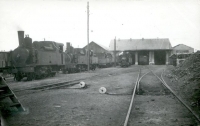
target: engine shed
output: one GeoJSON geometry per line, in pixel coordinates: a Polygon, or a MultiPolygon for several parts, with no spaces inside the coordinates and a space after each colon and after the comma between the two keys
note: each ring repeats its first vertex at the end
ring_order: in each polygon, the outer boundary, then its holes
{"type": "Polygon", "coordinates": [[[113,51],[120,52],[118,51],[123,51],[130,52],[130,53],[132,56],[132,64],[139,65],[165,65],[169,64],[169,56],[171,55],[172,51],[172,47],[170,42],[169,39],[165,38],[147,39],[141,38],[143,39],[120,39],[116,40],[116,44],[114,44],[114,40],[111,40],[109,47],[110,51],[115,52],[113,51]],[[116,45],[116,50],[115,50],[114,49],[114,45],[116,45]]]}

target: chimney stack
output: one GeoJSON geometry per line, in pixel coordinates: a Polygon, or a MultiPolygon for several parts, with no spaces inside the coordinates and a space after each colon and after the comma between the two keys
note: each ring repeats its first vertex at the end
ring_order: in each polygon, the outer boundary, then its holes
{"type": "Polygon", "coordinates": [[[67,46],[66,49],[68,53],[72,50],[70,50],[71,45],[70,47],[70,42],[67,42],[66,45],[67,46]]]}
{"type": "Polygon", "coordinates": [[[18,36],[19,42],[19,46],[23,46],[24,40],[24,31],[18,31],[18,36]]]}

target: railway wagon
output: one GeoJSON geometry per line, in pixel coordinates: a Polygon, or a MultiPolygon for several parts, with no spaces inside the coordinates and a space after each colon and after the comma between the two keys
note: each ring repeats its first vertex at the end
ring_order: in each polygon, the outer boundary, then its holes
{"type": "Polygon", "coordinates": [[[98,64],[99,68],[103,68],[107,67],[107,62],[108,60],[106,56],[106,53],[96,53],[96,54],[98,58],[98,64]]]}
{"type": "Polygon", "coordinates": [[[87,49],[81,48],[76,48],[74,49],[75,55],[74,53],[75,57],[75,61],[77,64],[76,63],[76,67],[79,71],[83,71],[87,70],[88,66],[88,62],[89,60],[90,68],[91,70],[95,70],[97,65],[98,59],[94,53],[90,50],[90,51],[85,50],[87,49]],[[90,58],[89,59],[88,61],[88,54],[90,58]]]}
{"type": "Polygon", "coordinates": [[[36,41],[32,43],[32,39],[27,36],[24,39],[24,31],[18,31],[19,45],[15,50],[10,52],[11,54],[11,65],[10,70],[11,68],[11,73],[15,75],[15,79],[19,82],[22,78],[27,77],[27,80],[31,80],[35,78],[39,78],[49,76],[53,76],[57,73],[56,72],[63,68],[65,63],[64,59],[63,50],[63,45],[64,44],[51,41],[36,41]]]}
{"type": "Polygon", "coordinates": [[[98,66],[101,68],[109,67],[112,66],[112,60],[113,62],[112,58],[113,58],[111,54],[109,53],[98,53],[96,54],[98,58],[98,66]]]}
{"type": "Polygon", "coordinates": [[[98,67],[98,59],[97,55],[93,53],[93,55],[91,57],[91,69],[93,70],[97,69],[95,68],[98,67]]]}

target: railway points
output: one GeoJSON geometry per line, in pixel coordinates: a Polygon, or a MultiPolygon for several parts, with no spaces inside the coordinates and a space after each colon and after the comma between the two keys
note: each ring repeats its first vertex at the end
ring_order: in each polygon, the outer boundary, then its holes
{"type": "MultiPolygon", "coordinates": [[[[149,72],[147,72],[139,77],[140,73],[138,74],[138,78],[136,82],[136,84],[134,88],[132,97],[129,108],[127,114],[124,124],[124,126],[131,125],[135,125],[139,126],[146,125],[172,125],[168,122],[170,121],[165,114],[165,118],[162,117],[164,113],[160,113],[162,106],[162,104],[158,103],[153,105],[153,106],[157,106],[157,109],[153,109],[150,107],[143,105],[143,103],[138,103],[137,105],[137,102],[141,101],[145,102],[145,101],[141,99],[145,99],[144,97],[148,97],[147,99],[149,99],[154,102],[155,100],[159,102],[164,102],[161,100],[167,100],[167,98],[169,102],[167,104],[173,103],[175,101],[170,100],[172,96],[169,94],[173,94],[178,100],[181,105],[179,105],[184,112],[182,112],[184,116],[185,112],[186,113],[190,115],[190,117],[181,117],[180,114],[181,119],[174,119],[175,120],[173,125],[192,125],[196,125],[200,123],[199,117],[198,116],[182,99],[174,93],[174,92],[167,84],[164,80],[162,76],[163,72],[161,73],[160,77],[155,74],[153,70],[149,69],[149,72]],[[142,80],[143,77],[149,75],[147,76],[151,76],[148,74],[151,73],[158,79],[156,80],[162,82],[158,86],[159,83],[155,81],[152,81],[146,77],[146,80],[142,80]],[[141,110],[138,109],[146,109],[143,115],[136,113],[141,110]],[[133,105],[134,100],[134,96],[136,95],[136,90],[138,91],[137,101],[136,99],[134,104],[133,105]],[[154,117],[147,118],[147,120],[141,119],[148,115],[152,115],[154,117]],[[156,99],[157,95],[161,95],[162,99],[160,99],[156,99]],[[195,123],[190,123],[186,122],[189,120],[193,120],[194,122],[195,123]],[[187,121],[184,121],[184,118],[186,118],[187,121]],[[156,115],[151,113],[157,113],[156,115]],[[142,116],[141,118],[136,116],[142,116]],[[151,84],[153,83],[157,83],[158,84],[151,84]],[[185,110],[182,108],[185,107],[185,110]],[[134,108],[136,108],[136,110],[134,110],[134,108]],[[137,110],[139,110],[139,111],[135,112],[137,110]],[[129,118],[131,118],[130,120],[129,122],[129,118]],[[131,112],[132,109],[133,112],[131,112]],[[183,121],[179,121],[181,120],[183,120],[183,121]],[[143,86],[138,86],[141,85],[143,86]],[[139,107],[135,107],[136,106],[137,106],[139,107]]],[[[171,110],[169,108],[169,112],[165,112],[169,114],[171,110]]],[[[175,118],[179,118],[177,114],[175,118]]],[[[174,117],[171,117],[172,121],[174,117]]],[[[151,79],[153,79],[152,76],[151,79]]],[[[149,104],[149,100],[148,101],[149,104]]]]}
{"type": "MultiPolygon", "coordinates": [[[[69,80],[64,82],[58,83],[44,83],[45,81],[52,82],[47,79],[36,80],[36,83],[41,82],[41,85],[32,85],[29,89],[24,87],[19,91],[15,90],[18,97],[21,102],[29,111],[31,115],[28,116],[39,119],[43,117],[42,115],[37,117],[34,116],[38,113],[36,110],[42,110],[46,113],[51,113],[52,116],[48,117],[54,120],[61,121],[62,124],[66,124],[60,118],[54,119],[54,115],[52,113],[56,113],[61,116],[69,118],[68,122],[73,125],[81,124],[81,121],[85,125],[94,124],[95,126],[104,125],[124,125],[127,115],[128,107],[132,98],[133,89],[135,89],[135,94],[133,102],[132,101],[133,106],[131,109],[128,121],[127,122],[128,125],[132,125],[132,120],[134,123],[134,125],[140,125],[147,124],[149,125],[162,124],[165,122],[172,125],[176,124],[192,124],[191,122],[195,120],[192,116],[190,112],[186,112],[185,108],[177,101],[175,97],[171,96],[164,88],[161,84],[159,80],[149,69],[151,69],[160,75],[164,68],[165,70],[167,66],[160,66],[162,67],[154,66],[133,66],[126,68],[114,68],[100,69],[95,72],[89,73],[86,77],[86,73],[76,73],[80,75],[81,79],[69,80]],[[73,90],[76,89],[82,89],[80,85],[80,81],[84,81],[87,87],[82,90],[73,90]],[[106,87],[106,91],[103,95],[99,91],[100,87],[106,87]],[[70,117],[79,122],[70,122],[70,117]],[[86,119],[79,116],[81,113],[85,113],[81,116],[86,117],[87,121],[83,121],[86,119]],[[171,105],[167,105],[167,101],[171,102],[171,105]],[[54,107],[54,109],[50,106],[60,106],[58,107],[54,107]],[[154,81],[154,84],[151,84],[150,81],[154,81]],[[174,110],[174,115],[172,112],[171,108],[174,110]],[[151,86],[155,88],[153,91],[151,86]],[[184,115],[180,117],[180,113],[184,115]],[[169,118],[164,121],[162,121],[166,118],[169,118]],[[66,112],[69,114],[62,114],[66,112]],[[139,76],[139,70],[141,71],[139,76]],[[163,98],[164,102],[161,102],[163,98]],[[31,97],[32,101],[29,100],[31,97]],[[161,109],[159,106],[162,105],[161,109]],[[60,114],[57,113],[59,110],[60,114]],[[176,106],[179,108],[177,110],[176,106]],[[36,97],[40,97],[39,99],[36,97]],[[145,107],[145,111],[143,111],[145,107]]],[[[17,121],[12,120],[16,119],[31,120],[28,118],[23,116],[23,113],[18,115],[9,117],[8,122],[14,122],[19,125],[23,123],[17,121]]],[[[19,88],[21,84],[32,83],[28,81],[18,82],[19,88]]],[[[63,80],[66,75],[62,74],[64,75],[59,75],[60,81],[63,80]]],[[[72,77],[76,74],[69,74],[68,78],[72,77]]],[[[45,124],[41,119],[39,122],[45,124]]],[[[54,125],[55,121],[54,123],[47,125],[54,125]]],[[[14,85],[10,82],[11,86],[14,85]]],[[[50,77],[49,80],[53,80],[50,77]]]]}

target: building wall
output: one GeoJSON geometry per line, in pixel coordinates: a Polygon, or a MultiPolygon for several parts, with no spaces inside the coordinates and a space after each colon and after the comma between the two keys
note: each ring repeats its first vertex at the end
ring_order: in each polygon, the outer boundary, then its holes
{"type": "Polygon", "coordinates": [[[192,48],[183,44],[180,44],[174,47],[173,48],[173,52],[172,50],[173,54],[180,53],[194,53],[194,48],[192,48]]]}

